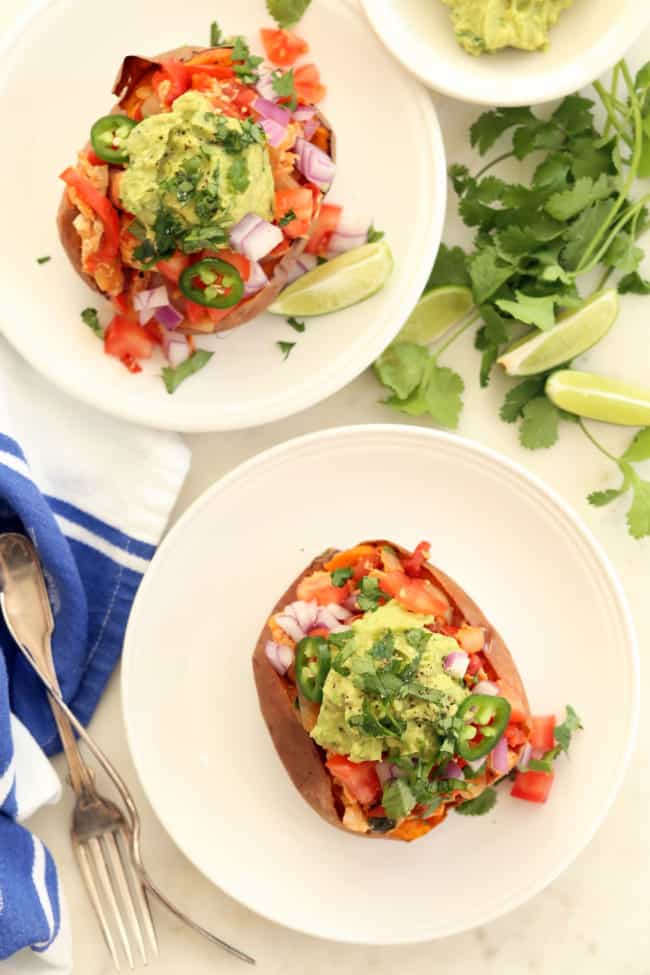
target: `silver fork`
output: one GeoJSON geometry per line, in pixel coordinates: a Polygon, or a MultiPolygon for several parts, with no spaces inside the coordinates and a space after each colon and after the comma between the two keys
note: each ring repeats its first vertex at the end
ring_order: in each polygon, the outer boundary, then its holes
{"type": "Polygon", "coordinates": [[[125,782],[62,699],[54,666],[51,647],[53,618],[41,567],[35,548],[25,536],[12,533],[0,535],[0,606],[11,635],[46,687],[69,767],[70,783],[76,795],[71,834],[83,879],[116,969],[121,971],[119,944],[130,968],[135,969],[133,938],[144,965],[148,963],[150,953],[157,958],[158,946],[147,894],[147,888],[177,917],[206,938],[244,961],[254,964],[254,959],[228,944],[183,914],[151,881],[143,865],[140,847],[140,819],[134,802],[125,782]],[[93,775],[80,753],[73,728],[85,742],[120,794],[126,809],[126,816],[115,803],[98,794],[93,775]]]}

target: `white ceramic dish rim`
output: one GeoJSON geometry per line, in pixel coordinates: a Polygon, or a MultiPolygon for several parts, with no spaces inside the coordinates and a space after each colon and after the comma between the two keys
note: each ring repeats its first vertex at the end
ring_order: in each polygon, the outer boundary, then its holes
{"type": "Polygon", "coordinates": [[[481,105],[507,107],[540,104],[562,98],[589,85],[621,59],[646,27],[650,26],[650,5],[643,17],[630,11],[623,22],[610,28],[588,52],[588,56],[579,58],[540,77],[528,78],[518,75],[516,86],[505,73],[502,81],[498,80],[491,83],[481,76],[474,81],[471,69],[472,56],[468,55],[468,72],[454,73],[453,78],[459,81],[457,85],[448,82],[443,74],[434,78],[406,59],[400,50],[388,44],[376,25],[370,10],[379,0],[360,0],[360,4],[372,29],[400,63],[423,83],[433,90],[462,101],[481,105]],[[634,34],[629,20],[633,21],[634,34]]]}
{"type": "MultiPolygon", "coordinates": [[[[589,830],[580,837],[556,868],[532,890],[515,896],[484,919],[485,925],[512,911],[540,893],[562,873],[589,844],[609,813],[620,790],[636,744],[640,712],[640,656],[638,640],[630,606],[613,564],[600,543],[575,511],[560,495],[537,476],[496,450],[450,433],[414,425],[392,424],[358,424],[330,428],[290,439],[265,450],[238,465],[206,489],[186,510],[161,543],[138,590],[125,635],[121,673],[122,711],[128,746],[140,781],[157,817],[177,847],[199,871],[234,900],[254,913],[292,930],[325,940],[333,940],[315,931],[304,931],[269,913],[258,911],[215,881],[175,836],[167,817],[156,808],[139,767],[134,728],[129,721],[130,703],[129,674],[136,649],[131,640],[139,603],[155,581],[156,564],[166,558],[168,549],[173,550],[176,536],[181,534],[186,524],[201,512],[224,486],[248,476],[255,468],[304,446],[308,447],[315,442],[366,433],[380,437],[384,435],[423,436],[456,449],[472,452],[487,463],[503,468],[538,494],[550,507],[554,506],[590,549],[603,574],[603,583],[608,584],[617,607],[629,652],[633,684],[632,693],[633,706],[628,717],[627,745],[621,757],[613,787],[589,830]]],[[[381,942],[382,946],[417,944],[461,933],[468,928],[460,923],[434,937],[391,938],[381,942]]],[[[339,942],[371,946],[376,942],[340,937],[339,942]]]]}
{"type": "MultiPolygon", "coordinates": [[[[295,415],[321,402],[345,387],[370,366],[396,335],[404,320],[388,317],[381,332],[374,335],[371,341],[365,340],[363,355],[353,345],[354,355],[348,355],[336,370],[325,371],[319,383],[304,383],[290,400],[277,398],[271,403],[267,403],[262,417],[241,416],[230,408],[218,419],[205,407],[191,413],[180,408],[177,419],[168,415],[151,417],[145,412],[139,410],[133,397],[128,402],[112,401],[108,411],[102,386],[97,392],[93,383],[80,384],[61,369],[54,377],[47,369],[47,364],[40,356],[37,343],[12,343],[27,362],[50,382],[74,398],[101,411],[138,424],[182,433],[222,432],[260,426],[295,415]]],[[[433,193],[436,204],[432,211],[427,237],[422,246],[431,256],[431,261],[423,264],[418,274],[410,274],[402,299],[402,307],[413,308],[425,286],[436,251],[442,239],[447,203],[447,165],[444,141],[435,107],[426,90],[407,72],[404,80],[410,84],[424,123],[428,125],[429,158],[433,161],[430,172],[436,183],[433,193]]],[[[38,15],[47,8],[56,6],[61,0],[31,0],[24,13],[20,15],[9,30],[0,36],[0,91],[3,85],[11,50],[38,15]]],[[[362,11],[354,4],[355,13],[363,19],[362,11]]]]}

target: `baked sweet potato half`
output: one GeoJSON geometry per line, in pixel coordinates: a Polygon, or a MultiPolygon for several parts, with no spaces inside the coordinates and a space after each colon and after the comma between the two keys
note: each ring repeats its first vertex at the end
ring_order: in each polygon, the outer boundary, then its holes
{"type": "Polygon", "coordinates": [[[505,777],[530,749],[531,719],[526,692],[514,661],[500,634],[459,584],[429,562],[429,544],[421,543],[412,554],[393,542],[374,539],[344,551],[328,550],[313,560],[277,602],[260,635],[253,656],[253,669],[261,711],[279,756],[300,794],[330,824],[363,836],[411,841],[420,837],[442,822],[448,810],[479,799],[497,779],[505,777]]]}
{"type": "Polygon", "coordinates": [[[76,164],[61,174],[66,184],[57,214],[60,237],[69,261],[89,286],[111,300],[117,314],[147,327],[155,343],[159,320],[178,333],[209,333],[230,330],[256,317],[271,303],[286,284],[318,223],[322,203],[334,176],[335,142],[331,127],[315,105],[301,100],[300,92],[280,102],[272,90],[273,76],[267,75],[268,98],[260,95],[257,59],[251,58],[246,47],[228,45],[210,48],[185,46],[152,58],[128,55],[123,61],[112,91],[118,98],[109,115],[98,120],[92,128],[91,141],[79,152],[76,164]]]}

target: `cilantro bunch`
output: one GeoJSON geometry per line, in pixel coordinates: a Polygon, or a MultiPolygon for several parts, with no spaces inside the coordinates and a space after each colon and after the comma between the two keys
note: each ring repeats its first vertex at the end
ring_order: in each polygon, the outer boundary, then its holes
{"type": "MultiPolygon", "coordinates": [[[[470,287],[475,304],[466,318],[434,351],[412,342],[394,342],[374,365],[379,379],[391,392],[386,404],[413,417],[427,414],[439,425],[455,428],[462,410],[463,378],[439,362],[443,353],[468,329],[477,325],[474,344],[480,355],[479,383],[483,388],[489,384],[496,362],[512,343],[552,328],[562,314],[576,309],[614,278],[619,293],[650,294],[650,284],[638,272],[644,253],[636,242],[649,226],[648,207],[650,192],[637,190],[638,181],[650,178],[650,62],[633,78],[624,60],[614,68],[610,85],[593,84],[605,119],[600,126],[595,117],[596,101],[577,94],[569,95],[548,118],[539,117],[528,107],[497,109],[483,113],[470,128],[470,144],[483,157],[501,140],[507,139],[504,150],[473,174],[467,166],[453,165],[449,171],[463,222],[475,232],[472,251],[442,246],[424,292],[451,285],[470,287]],[[513,183],[494,173],[495,167],[509,159],[524,163],[531,156],[536,164],[531,179],[513,183]]],[[[650,482],[642,480],[630,465],[650,458],[650,435],[646,430],[620,458],[611,457],[578,418],[559,409],[545,395],[545,383],[554,370],[526,377],[508,391],[499,415],[507,423],[518,423],[520,442],[528,449],[548,448],[557,441],[562,420],[578,423],[589,439],[621,469],[623,481],[620,489],[589,495],[590,504],[603,505],[631,488],[634,497],[628,517],[628,530],[636,539],[650,534],[650,482]]]]}

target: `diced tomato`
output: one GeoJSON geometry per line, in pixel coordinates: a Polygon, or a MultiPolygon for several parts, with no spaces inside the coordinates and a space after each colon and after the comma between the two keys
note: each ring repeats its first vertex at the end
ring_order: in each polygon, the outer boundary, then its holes
{"type": "Polygon", "coordinates": [[[273,64],[284,67],[291,67],[299,57],[308,52],[309,48],[307,42],[295,33],[288,30],[263,28],[260,32],[263,44],[267,57],[273,64]]]}
{"type": "Polygon", "coordinates": [[[123,315],[127,315],[130,311],[128,292],[123,292],[118,295],[112,297],[111,301],[117,312],[123,315]]]}
{"type": "Polygon", "coordinates": [[[193,80],[195,76],[201,76],[222,80],[231,79],[235,77],[234,69],[231,66],[223,64],[200,64],[191,67],[191,76],[193,80]]]}
{"type": "Polygon", "coordinates": [[[327,251],[331,237],[338,227],[342,211],[342,207],[331,204],[322,204],[315,226],[310,235],[306,249],[307,253],[324,255],[327,251]]]}
{"type": "Polygon", "coordinates": [[[243,109],[249,109],[258,96],[257,90],[244,86],[240,86],[233,100],[235,105],[243,109]]]}
{"type": "Polygon", "coordinates": [[[310,637],[318,637],[316,636],[327,637],[331,631],[325,627],[314,627],[307,632],[310,637]]]}
{"type": "Polygon", "coordinates": [[[428,579],[412,579],[403,572],[377,572],[381,588],[400,602],[404,608],[413,612],[445,617],[450,609],[450,604],[445,594],[428,579]]]}
{"type": "Polygon", "coordinates": [[[154,319],[152,319],[143,326],[142,326],[154,343],[162,345],[162,326],[154,319]]]}
{"type": "Polygon", "coordinates": [[[284,234],[290,238],[305,236],[308,232],[312,221],[314,209],[314,199],[311,189],[304,187],[276,190],[274,208],[275,219],[277,223],[291,211],[295,214],[295,218],[283,227],[284,234]]]}
{"type": "Polygon", "coordinates": [[[176,59],[168,59],[160,62],[162,69],[162,78],[157,80],[168,80],[170,83],[169,91],[163,100],[167,105],[171,105],[177,98],[189,89],[191,82],[191,70],[182,62],[176,59]]]}
{"type": "Polygon", "coordinates": [[[377,550],[374,545],[366,544],[361,544],[350,549],[339,552],[335,555],[325,564],[324,568],[329,572],[339,568],[351,567],[360,559],[369,556],[374,556],[377,550]]]}
{"type": "Polygon", "coordinates": [[[103,231],[100,248],[96,255],[98,260],[109,260],[117,256],[119,250],[120,228],[119,218],[117,212],[108,198],[93,186],[79,171],[72,167],[68,167],[61,175],[61,179],[69,186],[75,189],[81,200],[85,203],[95,212],[102,222],[103,226],[103,231]]]}
{"type": "Polygon", "coordinates": [[[408,576],[416,577],[420,577],[422,573],[422,568],[424,564],[430,557],[430,542],[423,541],[418,544],[416,548],[410,556],[403,560],[403,568],[408,576]]]}
{"type": "Polygon", "coordinates": [[[459,628],[453,625],[439,622],[427,625],[426,628],[432,632],[437,633],[456,638],[459,628]]]}
{"type": "Polygon", "coordinates": [[[507,726],[505,733],[506,739],[510,748],[517,749],[528,741],[528,736],[525,730],[520,725],[512,724],[512,723],[507,726]]]}
{"type": "Polygon", "coordinates": [[[377,774],[375,762],[362,762],[356,763],[341,755],[330,755],[326,762],[326,766],[333,776],[343,783],[347,789],[361,804],[366,805],[374,802],[381,792],[381,785],[377,774]]]}
{"type": "Polygon", "coordinates": [[[310,63],[299,67],[294,70],[294,81],[296,94],[299,102],[310,105],[319,103],[325,96],[327,89],[322,85],[318,69],[315,65],[310,63]]]}
{"type": "Polygon", "coordinates": [[[320,605],[328,605],[332,603],[342,604],[348,597],[350,590],[349,583],[337,588],[332,584],[330,572],[317,571],[302,579],[297,588],[297,599],[309,602],[314,600],[320,605]]]}
{"type": "Polygon", "coordinates": [[[189,67],[214,64],[228,64],[232,63],[232,49],[226,47],[208,48],[196,54],[190,59],[184,63],[189,67]]]}
{"type": "Polygon", "coordinates": [[[374,807],[367,812],[367,818],[386,818],[386,812],[382,804],[374,807]]]}
{"type": "Polygon", "coordinates": [[[555,741],[554,735],[555,725],[555,715],[546,715],[544,716],[533,716],[531,720],[531,730],[530,741],[533,748],[545,752],[550,750],[554,747],[555,741]]]}
{"type": "Polygon", "coordinates": [[[168,258],[157,262],[156,267],[162,275],[175,284],[178,284],[181,274],[190,265],[190,257],[179,251],[177,251],[168,258]]]}
{"type": "Polygon", "coordinates": [[[528,719],[528,715],[521,698],[517,692],[503,681],[499,681],[501,689],[501,694],[507,699],[511,706],[511,712],[510,719],[511,723],[523,723],[528,719]]]}
{"type": "Polygon", "coordinates": [[[86,156],[88,160],[91,165],[96,166],[107,165],[106,161],[97,156],[93,149],[89,146],[86,151],[86,156]]]}
{"type": "Polygon", "coordinates": [[[524,772],[518,771],[516,777],[515,782],[510,794],[514,797],[536,803],[545,803],[548,797],[554,780],[554,772],[530,771],[524,772]]]}
{"type": "Polygon", "coordinates": [[[230,250],[222,249],[224,250],[210,251],[206,250],[202,252],[202,258],[213,257],[230,264],[237,270],[243,281],[247,281],[250,275],[250,261],[243,255],[230,250]]]}
{"type": "Polygon", "coordinates": [[[470,656],[470,659],[466,674],[469,676],[475,676],[481,668],[482,664],[482,660],[480,654],[474,654],[470,656]]]}
{"type": "Polygon", "coordinates": [[[199,304],[194,302],[189,299],[185,298],[185,314],[190,323],[197,324],[205,320],[208,315],[209,309],[199,304]]]}
{"type": "Polygon", "coordinates": [[[154,343],[145,329],[138,324],[121,315],[115,315],[105,330],[104,347],[105,353],[116,357],[122,360],[130,371],[140,371],[131,367],[137,364],[137,360],[151,357],[154,343]]]}

